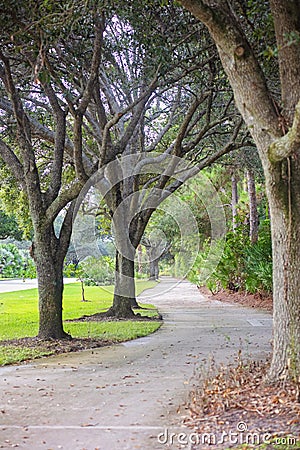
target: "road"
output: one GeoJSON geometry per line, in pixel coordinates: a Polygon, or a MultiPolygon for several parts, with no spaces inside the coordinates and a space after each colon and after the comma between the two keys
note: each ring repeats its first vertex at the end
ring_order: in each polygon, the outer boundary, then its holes
{"type": "Polygon", "coordinates": [[[140,300],[149,301],[157,305],[164,318],[164,325],[153,335],[119,345],[48,358],[20,366],[5,367],[0,369],[1,384],[0,405],[1,422],[0,431],[0,448],[15,448],[35,450],[48,449],[83,450],[127,450],[137,449],[148,450],[188,448],[179,444],[178,433],[184,431],[180,424],[184,403],[192,386],[197,383],[197,372],[205,368],[212,356],[216,362],[232,363],[241,348],[243,357],[264,358],[270,351],[271,328],[272,322],[270,315],[259,311],[210,300],[199,294],[197,288],[186,281],[179,283],[172,279],[165,279],[154,288],[143,294],[140,300]],[[175,437],[165,439],[166,431],[175,433],[175,437]]]}
{"type": "MultiPolygon", "coordinates": [[[[15,279],[13,280],[0,280],[0,293],[17,291],[30,289],[33,288],[38,288],[37,279],[27,279],[24,281],[21,279],[15,279]]],[[[64,278],[64,284],[72,283],[76,282],[76,279],[72,278],[64,278]]]]}

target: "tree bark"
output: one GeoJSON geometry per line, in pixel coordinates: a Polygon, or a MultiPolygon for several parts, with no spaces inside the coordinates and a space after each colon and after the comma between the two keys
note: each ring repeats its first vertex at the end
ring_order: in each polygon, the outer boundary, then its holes
{"type": "Polygon", "coordinates": [[[134,259],[123,256],[117,249],[116,253],[115,276],[115,283],[114,292],[113,303],[112,307],[108,310],[107,315],[112,316],[124,318],[130,318],[134,316],[132,308],[135,307],[139,307],[136,301],[135,285],[134,270],[134,259]]]}
{"type": "Polygon", "coordinates": [[[273,264],[273,301],[274,305],[273,322],[273,356],[268,378],[272,381],[290,375],[298,382],[300,362],[300,297],[299,290],[300,268],[300,177],[292,177],[291,173],[299,173],[300,165],[297,159],[289,160],[278,163],[278,167],[274,168],[273,177],[269,177],[267,184],[267,190],[270,207],[272,234],[273,264]],[[286,177],[282,177],[282,172],[286,173],[286,177]]]}
{"type": "Polygon", "coordinates": [[[33,254],[37,269],[39,297],[39,328],[38,337],[42,339],[53,339],[72,338],[63,330],[62,313],[63,279],[63,259],[54,257],[57,249],[54,241],[56,240],[55,236],[50,237],[45,235],[40,239],[35,241],[33,254]]]}
{"type": "Polygon", "coordinates": [[[255,178],[253,172],[249,169],[247,172],[247,181],[249,201],[249,216],[250,228],[249,233],[250,241],[253,245],[258,241],[258,217],[257,202],[256,191],[255,178]]]}

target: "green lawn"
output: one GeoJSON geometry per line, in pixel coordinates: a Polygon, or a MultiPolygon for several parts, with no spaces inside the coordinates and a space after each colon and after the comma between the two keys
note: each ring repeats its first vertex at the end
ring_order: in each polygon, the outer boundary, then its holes
{"type": "MultiPolygon", "coordinates": [[[[37,289],[26,290],[0,294],[0,340],[9,340],[19,338],[36,336],[38,331],[38,296],[37,289]]],[[[64,329],[74,337],[79,338],[101,338],[118,342],[132,339],[150,334],[159,328],[160,323],[153,321],[107,321],[103,322],[65,322],[64,329]]],[[[81,288],[79,283],[65,285],[63,304],[63,319],[68,320],[78,318],[84,315],[91,315],[108,309],[112,303],[113,286],[107,287],[89,286],[85,288],[85,295],[87,302],[81,302],[81,288]]],[[[33,349],[25,348],[6,347],[0,345],[0,365],[17,362],[34,357],[38,357],[47,353],[42,347],[33,349]]],[[[156,285],[156,282],[137,281],[137,294],[156,285]]],[[[140,305],[152,311],[142,310],[137,311],[142,315],[155,316],[156,310],[153,305],[140,305]]]]}

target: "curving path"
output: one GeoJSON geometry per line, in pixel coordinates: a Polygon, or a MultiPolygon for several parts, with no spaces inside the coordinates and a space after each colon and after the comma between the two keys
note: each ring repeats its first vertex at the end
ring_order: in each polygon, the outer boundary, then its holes
{"type": "Polygon", "coordinates": [[[245,356],[249,354],[256,358],[265,357],[270,350],[271,329],[272,321],[270,315],[258,311],[209,300],[199,294],[197,288],[186,281],[178,283],[175,279],[165,278],[155,288],[143,293],[140,299],[157,305],[164,318],[164,323],[160,330],[148,337],[118,345],[45,359],[26,365],[0,368],[1,389],[0,396],[0,448],[15,448],[32,450],[51,449],[80,450],[127,450],[139,449],[146,450],[188,448],[179,444],[177,436],[165,443],[165,431],[179,433],[181,416],[178,407],[184,403],[193,382],[193,375],[212,355],[217,362],[232,362],[239,348],[245,356]]]}

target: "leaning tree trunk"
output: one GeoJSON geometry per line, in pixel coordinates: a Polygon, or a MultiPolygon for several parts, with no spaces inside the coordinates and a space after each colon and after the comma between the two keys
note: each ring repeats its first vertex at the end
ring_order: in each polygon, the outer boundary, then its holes
{"type": "Polygon", "coordinates": [[[277,163],[273,175],[273,180],[267,180],[268,197],[270,206],[272,233],[273,259],[273,298],[274,306],[273,319],[274,323],[273,350],[273,356],[269,376],[270,381],[290,375],[298,381],[300,362],[300,294],[299,290],[300,270],[300,182],[299,177],[291,177],[292,173],[300,173],[300,164],[297,158],[290,158],[281,163],[277,163]]]}
{"type": "Polygon", "coordinates": [[[55,257],[56,249],[54,248],[53,235],[52,238],[44,236],[43,239],[36,240],[34,244],[34,259],[36,264],[38,281],[39,303],[39,328],[38,337],[42,339],[52,339],[69,338],[70,336],[63,331],[62,312],[63,278],[63,261],[59,260],[55,257]]]}

